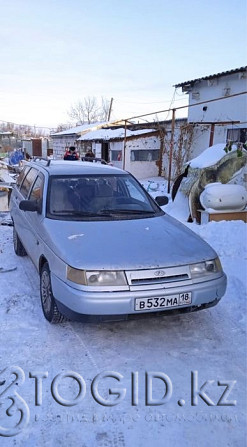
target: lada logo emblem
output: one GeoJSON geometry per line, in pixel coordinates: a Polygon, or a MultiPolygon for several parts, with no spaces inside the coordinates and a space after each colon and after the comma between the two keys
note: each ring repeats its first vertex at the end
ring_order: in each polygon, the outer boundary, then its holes
{"type": "Polygon", "coordinates": [[[165,271],[161,270],[158,270],[154,272],[154,275],[159,277],[164,276],[165,276],[165,271]]]}

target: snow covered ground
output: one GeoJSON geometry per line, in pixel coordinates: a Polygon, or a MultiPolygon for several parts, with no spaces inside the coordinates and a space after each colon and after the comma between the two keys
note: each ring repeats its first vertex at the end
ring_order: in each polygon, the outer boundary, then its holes
{"type": "MultiPolygon", "coordinates": [[[[228,278],[227,292],[218,305],[210,309],[190,314],[99,324],[84,324],[69,322],[58,325],[51,325],[43,318],[39,297],[39,277],[28,257],[18,258],[14,253],[12,245],[12,227],[0,225],[0,446],[78,446],[82,447],[167,446],[246,446],[246,288],[247,256],[246,252],[247,226],[243,221],[210,222],[206,225],[186,224],[214,247],[219,255],[228,278]],[[166,396],[162,405],[150,405],[147,394],[148,388],[145,383],[145,373],[156,373],[164,379],[153,378],[153,400],[166,396]],[[7,437],[2,436],[6,429],[13,434],[20,418],[16,406],[12,407],[12,417],[5,413],[11,403],[7,396],[11,396],[22,409],[23,415],[18,434],[7,437]],[[90,389],[92,382],[96,385],[98,375],[108,373],[114,377],[99,377],[98,396],[96,388],[90,389]],[[109,388],[115,393],[126,388],[126,395],[121,398],[109,393],[109,388]],[[18,372],[17,385],[10,385],[14,370],[18,372]],[[195,392],[201,389],[201,397],[206,392],[206,402],[195,392]],[[224,397],[220,399],[227,386],[232,388],[224,397]],[[25,373],[21,381],[21,370],[25,373]],[[116,406],[107,405],[115,401],[116,406]]],[[[165,184],[157,184],[155,178],[148,182],[151,195],[165,190],[165,184]]]]}

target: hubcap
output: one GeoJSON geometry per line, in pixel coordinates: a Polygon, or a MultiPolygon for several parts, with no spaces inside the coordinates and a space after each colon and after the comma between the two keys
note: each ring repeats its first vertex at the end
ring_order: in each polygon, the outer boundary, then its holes
{"type": "Polygon", "coordinates": [[[41,297],[44,310],[44,311],[46,315],[50,313],[51,308],[52,304],[52,294],[51,290],[50,279],[49,275],[47,271],[43,271],[41,279],[41,297]]]}

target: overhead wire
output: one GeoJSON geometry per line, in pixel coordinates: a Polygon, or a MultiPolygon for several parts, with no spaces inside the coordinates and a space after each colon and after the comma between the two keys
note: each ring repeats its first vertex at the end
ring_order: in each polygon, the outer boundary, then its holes
{"type": "MultiPolygon", "coordinates": [[[[168,109],[156,111],[144,114],[142,114],[130,117],[112,121],[112,122],[108,124],[114,124],[123,121],[133,120],[133,119],[145,117],[162,113],[167,113],[167,117],[169,114],[173,109],[172,110],[172,105],[175,100],[176,91],[176,87],[175,89],[172,98],[170,102],[170,106],[168,109]]],[[[196,106],[212,102],[230,98],[233,97],[239,96],[247,93],[247,91],[243,91],[245,92],[242,92],[231,95],[220,97],[192,104],[188,104],[183,106],[179,106],[175,108],[175,110],[179,110],[196,106]]],[[[2,120],[0,118],[0,122],[13,125],[15,126],[24,127],[28,127],[36,129],[49,129],[50,131],[55,129],[55,127],[51,127],[38,125],[22,124],[15,123],[10,121],[2,120]]]]}
{"type": "MultiPolygon", "coordinates": [[[[181,106],[174,108],[174,110],[180,110],[186,108],[194,107],[196,106],[205,104],[221,100],[228,99],[232,97],[236,97],[247,93],[247,91],[242,91],[244,92],[241,92],[226,96],[223,96],[216,98],[195,103],[182,106],[181,106]]],[[[155,114],[169,112],[173,109],[169,109],[157,111],[139,115],[128,117],[127,120],[129,120],[143,117],[144,116],[157,115],[155,114]]],[[[125,121],[125,119],[122,119],[122,121],[125,121]]],[[[116,121],[114,122],[119,122],[120,120],[116,121]]]]}
{"type": "MultiPolygon", "coordinates": [[[[118,99],[114,98],[115,103],[116,101],[121,103],[128,104],[142,104],[140,105],[156,104],[169,103],[172,101],[170,100],[159,101],[147,102],[129,101],[125,101],[118,99]]],[[[182,101],[183,99],[183,98],[179,99],[174,99],[173,102],[182,101]]],[[[186,95],[184,93],[184,100],[185,98],[186,100],[186,95]]]]}

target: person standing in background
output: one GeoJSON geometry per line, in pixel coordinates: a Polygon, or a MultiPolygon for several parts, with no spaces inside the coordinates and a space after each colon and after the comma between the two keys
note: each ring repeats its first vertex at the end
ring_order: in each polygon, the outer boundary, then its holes
{"type": "Polygon", "coordinates": [[[62,159],[67,160],[79,160],[79,155],[76,151],[76,148],[74,146],[70,146],[68,151],[67,149],[64,155],[64,158],[62,159]]]}
{"type": "Polygon", "coordinates": [[[85,155],[85,157],[91,158],[95,158],[95,155],[92,150],[89,150],[85,155]]]}

